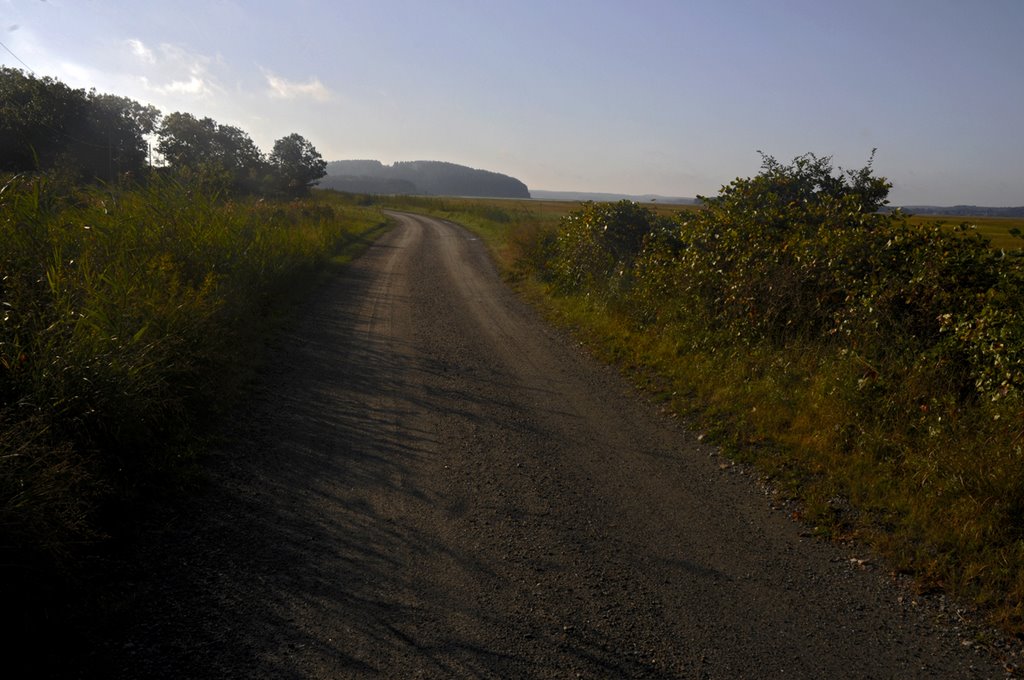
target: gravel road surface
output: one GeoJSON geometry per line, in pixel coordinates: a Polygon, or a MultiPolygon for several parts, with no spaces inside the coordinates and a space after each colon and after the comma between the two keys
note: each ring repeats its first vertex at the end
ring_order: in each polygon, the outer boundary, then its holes
{"type": "Polygon", "coordinates": [[[937,605],[920,603],[854,548],[824,544],[776,509],[750,476],[724,466],[714,450],[638,395],[611,369],[598,365],[562,334],[549,328],[501,283],[479,239],[437,219],[395,213],[396,226],[318,295],[295,328],[274,342],[274,360],[212,462],[210,486],[169,529],[159,544],[145,547],[123,591],[125,619],[77,665],[83,677],[194,678],[827,678],[1002,677],[1000,666],[948,626],[936,625],[937,605]]]}

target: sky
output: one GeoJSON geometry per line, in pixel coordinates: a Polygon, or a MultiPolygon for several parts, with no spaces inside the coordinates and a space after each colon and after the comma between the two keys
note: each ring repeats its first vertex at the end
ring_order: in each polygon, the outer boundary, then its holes
{"type": "Polygon", "coordinates": [[[762,152],[785,162],[810,151],[848,169],[863,168],[875,148],[874,171],[892,181],[891,204],[1024,206],[1024,0],[338,0],[240,1],[0,0],[0,64],[155,105],[165,113],[184,111],[244,129],[265,152],[280,138],[296,131],[313,143],[325,159],[442,160],[513,175],[533,189],[683,196],[713,195],[733,179],[758,174],[762,152]]]}

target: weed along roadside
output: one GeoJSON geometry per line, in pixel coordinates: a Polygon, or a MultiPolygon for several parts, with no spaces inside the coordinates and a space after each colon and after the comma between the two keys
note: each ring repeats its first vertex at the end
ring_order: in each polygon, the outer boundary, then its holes
{"type": "Polygon", "coordinates": [[[0,182],[0,315],[0,526],[5,602],[29,613],[23,634],[31,636],[35,626],[57,625],[66,614],[61,592],[84,586],[110,539],[131,531],[136,515],[180,493],[197,471],[196,455],[205,425],[222,412],[258,361],[266,360],[263,338],[308,293],[325,270],[355,256],[387,226],[382,214],[335,194],[285,201],[222,197],[190,182],[155,178],[143,187],[121,188],[69,184],[45,175],[8,176],[0,182]]]}
{"type": "Polygon", "coordinates": [[[1020,249],[992,248],[986,237],[900,214],[879,212],[891,185],[870,170],[835,171],[829,159],[807,154],[786,165],[766,156],[760,175],[732,182],[697,210],[657,213],[633,203],[585,204],[564,217],[493,203],[437,201],[394,207],[427,211],[459,221],[489,241],[502,268],[559,324],[572,328],[598,355],[621,366],[674,411],[691,419],[736,459],[756,465],[780,499],[798,503],[801,517],[817,534],[871,546],[894,573],[912,574],[921,591],[948,593],[970,603],[1009,634],[1024,633],[1024,342],[1024,258],[1020,249]]]}

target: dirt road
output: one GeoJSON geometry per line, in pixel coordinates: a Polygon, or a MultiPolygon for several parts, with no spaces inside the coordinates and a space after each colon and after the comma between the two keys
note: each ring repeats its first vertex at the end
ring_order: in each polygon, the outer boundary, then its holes
{"type": "Polygon", "coordinates": [[[172,529],[165,542],[148,550],[124,596],[131,604],[124,628],[83,664],[84,675],[133,677],[400,678],[563,678],[586,677],[785,678],[1000,677],[991,659],[963,645],[954,630],[933,628],[934,607],[917,606],[877,570],[850,562],[857,552],[805,538],[745,475],[722,469],[714,451],[635,394],[613,371],[595,364],[502,286],[479,240],[437,219],[398,215],[398,226],[353,264],[347,275],[323,289],[300,325],[275,348],[276,361],[232,431],[232,444],[219,455],[210,489],[172,529]]]}

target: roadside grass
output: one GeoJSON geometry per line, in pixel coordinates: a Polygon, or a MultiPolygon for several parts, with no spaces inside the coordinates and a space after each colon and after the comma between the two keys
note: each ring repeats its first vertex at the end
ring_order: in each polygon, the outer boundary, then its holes
{"type": "MultiPolygon", "coordinates": [[[[326,268],[343,262],[368,244],[387,222],[378,209],[358,206],[345,196],[326,196],[283,203],[250,199],[230,200],[194,186],[157,178],[139,188],[83,188],[44,176],[10,176],[0,179],[0,561],[5,590],[16,593],[26,582],[45,588],[74,575],[90,548],[133,522],[138,508],[174,495],[194,482],[199,438],[205,426],[221,414],[265,354],[263,338],[316,283],[326,268]]],[[[32,604],[32,587],[17,594],[32,604]]]]}
{"type": "MultiPolygon", "coordinates": [[[[537,255],[538,243],[551,242],[558,227],[556,210],[531,222],[528,211],[521,220],[494,220],[465,201],[437,213],[470,228],[489,243],[502,269],[552,322],[574,331],[600,359],[615,364],[657,400],[701,430],[730,457],[756,466],[778,498],[817,535],[875,551],[892,572],[912,574],[920,592],[944,591],[974,605],[1009,634],[1024,634],[1024,409],[1018,398],[958,401],[950,392],[948,366],[918,361],[886,364],[883,373],[860,355],[811,339],[782,344],[738,338],[711,318],[682,314],[639,321],[635,301],[587,293],[558,291],[537,255]]],[[[1013,224],[978,220],[979,232],[1005,236],[1008,248],[1023,244],[1008,234],[1013,224]]],[[[910,225],[935,225],[935,218],[915,218],[910,225]]]]}

